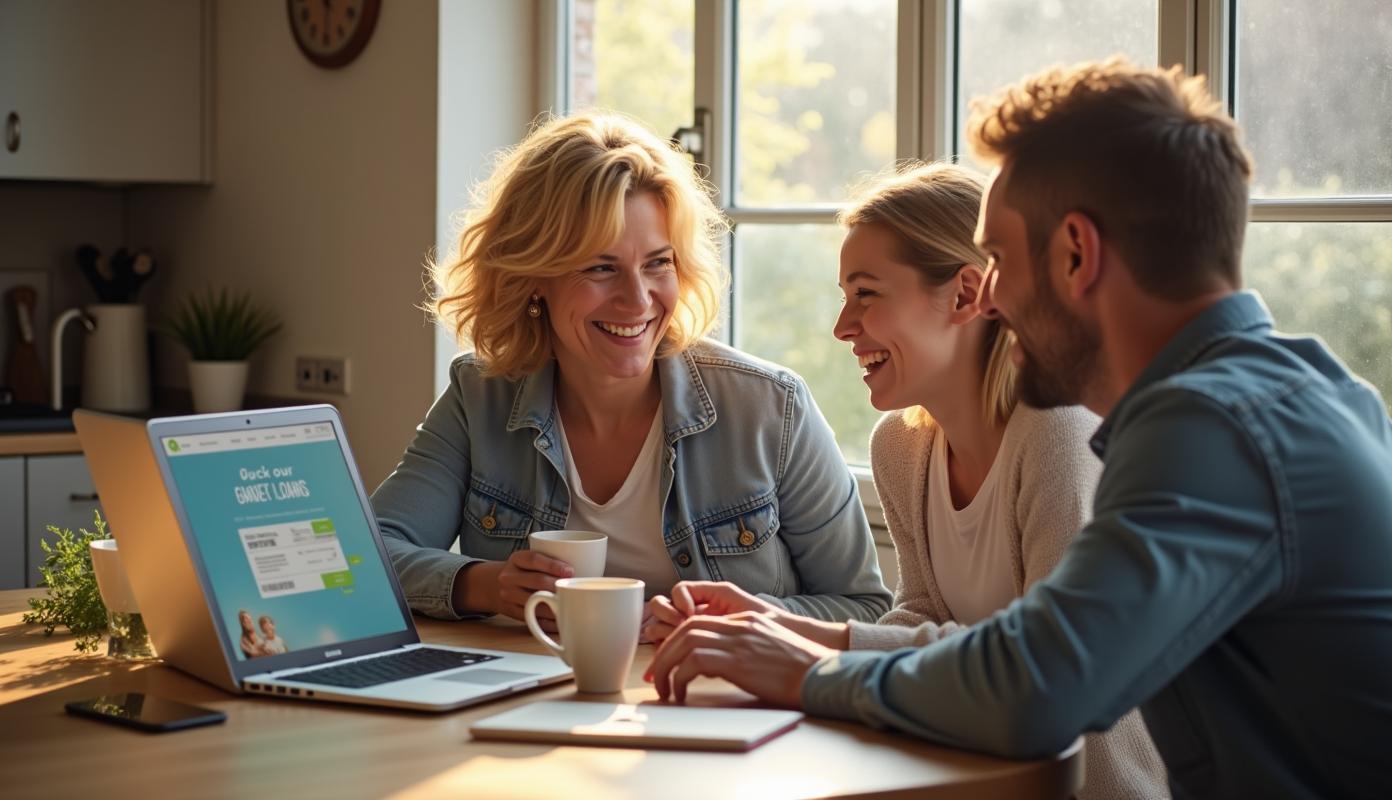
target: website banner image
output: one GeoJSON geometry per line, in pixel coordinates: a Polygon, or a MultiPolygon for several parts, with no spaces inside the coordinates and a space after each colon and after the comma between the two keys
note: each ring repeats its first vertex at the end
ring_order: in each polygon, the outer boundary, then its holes
{"type": "Polygon", "coordinates": [[[242,660],[331,645],[404,630],[407,624],[398,604],[332,427],[326,423],[242,432],[165,437],[162,444],[224,622],[242,660]]]}

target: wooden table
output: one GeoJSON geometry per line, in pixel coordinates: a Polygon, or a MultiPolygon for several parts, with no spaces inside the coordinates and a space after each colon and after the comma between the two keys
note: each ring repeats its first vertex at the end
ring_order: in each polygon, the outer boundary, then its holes
{"type": "MultiPolygon", "coordinates": [[[[229,694],[163,665],[118,663],[103,656],[76,654],[70,636],[43,637],[42,628],[19,621],[33,590],[0,591],[0,794],[7,798],[85,798],[246,797],[259,799],[308,797],[635,798],[758,798],[846,796],[949,798],[973,797],[1062,798],[1075,793],[1082,780],[1081,743],[1052,760],[1009,761],[936,746],[850,724],[812,719],[748,754],[728,754],[470,741],[470,722],[537,699],[620,700],[620,695],[578,696],[569,682],[448,714],[431,714],[229,694]],[[66,701],[122,691],[142,691],[225,711],[227,723],[175,733],[149,734],[70,716],[62,710],[66,701]]],[[[521,626],[508,621],[449,623],[417,618],[423,639],[434,642],[537,653],[544,651],[521,626]]],[[[752,704],[752,698],[723,682],[704,680],[692,686],[693,704],[752,704]]],[[[640,677],[654,649],[642,646],[622,699],[628,702],[652,701],[656,694],[640,677]]]]}

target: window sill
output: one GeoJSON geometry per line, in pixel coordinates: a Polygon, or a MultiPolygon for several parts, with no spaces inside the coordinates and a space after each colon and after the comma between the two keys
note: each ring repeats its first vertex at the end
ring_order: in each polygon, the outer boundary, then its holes
{"type": "Polygon", "coordinates": [[[861,499],[876,545],[888,547],[892,546],[881,504],[874,486],[871,470],[867,467],[862,465],[851,465],[850,470],[857,483],[861,499]]]}

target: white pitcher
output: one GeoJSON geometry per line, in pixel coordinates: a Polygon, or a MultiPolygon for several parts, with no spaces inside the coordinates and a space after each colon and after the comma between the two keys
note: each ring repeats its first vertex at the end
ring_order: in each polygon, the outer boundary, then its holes
{"type": "Polygon", "coordinates": [[[81,405],[92,409],[118,412],[140,412],[150,408],[149,367],[144,305],[136,304],[95,304],[85,309],[71,309],[58,316],[53,325],[52,340],[53,366],[52,374],[53,408],[62,409],[62,356],[61,337],[64,327],[73,320],[81,320],[87,329],[84,347],[81,405]]]}

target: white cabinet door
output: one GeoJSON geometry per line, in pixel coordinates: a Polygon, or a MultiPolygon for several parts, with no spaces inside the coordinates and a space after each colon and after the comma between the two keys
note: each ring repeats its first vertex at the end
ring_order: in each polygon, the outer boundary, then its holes
{"type": "Polygon", "coordinates": [[[207,182],[211,177],[211,132],[212,8],[208,0],[123,0],[116,2],[81,0],[0,0],[0,126],[0,178],[149,182],[207,182]],[[18,129],[18,147],[11,150],[11,127],[18,129]]]}
{"type": "Polygon", "coordinates": [[[28,579],[30,585],[37,585],[39,578],[38,567],[45,559],[39,540],[45,539],[52,543],[55,537],[45,529],[49,525],[70,529],[76,532],[80,529],[92,530],[94,526],[94,510],[98,509],[98,497],[83,455],[55,455],[51,456],[29,456],[26,460],[27,490],[27,532],[29,560],[28,579]]]}
{"type": "Polygon", "coordinates": [[[0,589],[22,588],[26,585],[25,576],[26,562],[24,458],[19,456],[0,458],[0,589]]]}

